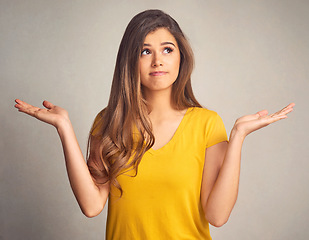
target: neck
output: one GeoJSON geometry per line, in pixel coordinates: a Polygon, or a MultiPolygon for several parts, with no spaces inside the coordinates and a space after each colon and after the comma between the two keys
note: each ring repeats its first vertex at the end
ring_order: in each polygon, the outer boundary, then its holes
{"type": "Polygon", "coordinates": [[[145,90],[144,92],[146,100],[149,105],[150,111],[150,115],[153,117],[157,117],[161,116],[162,117],[167,115],[175,111],[175,110],[172,105],[171,96],[171,89],[166,89],[168,90],[160,91],[149,91],[145,90]]]}

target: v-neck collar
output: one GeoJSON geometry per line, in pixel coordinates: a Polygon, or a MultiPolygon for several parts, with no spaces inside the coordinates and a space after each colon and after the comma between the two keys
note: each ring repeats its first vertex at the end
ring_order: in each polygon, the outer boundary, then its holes
{"type": "Polygon", "coordinates": [[[153,155],[155,155],[161,153],[167,148],[175,142],[177,141],[179,135],[180,135],[184,128],[186,124],[185,124],[187,120],[189,113],[194,108],[192,107],[191,107],[187,109],[183,117],[176,130],[174,134],[170,140],[170,141],[165,144],[165,145],[160,148],[155,150],[152,148],[151,148],[146,152],[148,152],[153,155]]]}

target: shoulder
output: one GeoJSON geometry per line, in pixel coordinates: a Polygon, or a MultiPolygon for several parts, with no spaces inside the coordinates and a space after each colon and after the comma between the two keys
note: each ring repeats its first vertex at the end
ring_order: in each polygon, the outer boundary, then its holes
{"type": "Polygon", "coordinates": [[[202,128],[211,129],[221,126],[223,127],[224,125],[223,121],[216,111],[211,110],[204,108],[196,107],[195,107],[188,109],[189,113],[188,112],[189,118],[189,122],[196,126],[196,127],[199,126],[202,128]]]}
{"type": "Polygon", "coordinates": [[[197,136],[202,138],[203,146],[206,146],[206,148],[222,141],[226,141],[227,137],[225,128],[222,120],[218,113],[212,110],[198,107],[188,108],[188,125],[187,129],[191,132],[189,133],[197,136]]]}
{"type": "Polygon", "coordinates": [[[199,119],[208,120],[215,119],[219,117],[218,113],[212,110],[210,110],[205,108],[197,107],[193,107],[188,109],[188,113],[195,119],[199,119]]]}
{"type": "Polygon", "coordinates": [[[95,123],[100,121],[104,118],[103,117],[105,111],[105,108],[99,112],[96,116],[94,122],[95,123]]]}
{"type": "Polygon", "coordinates": [[[91,135],[95,136],[96,135],[100,132],[101,132],[101,130],[103,122],[103,118],[105,110],[106,109],[104,109],[100,111],[96,116],[93,122],[91,130],[91,135]]]}

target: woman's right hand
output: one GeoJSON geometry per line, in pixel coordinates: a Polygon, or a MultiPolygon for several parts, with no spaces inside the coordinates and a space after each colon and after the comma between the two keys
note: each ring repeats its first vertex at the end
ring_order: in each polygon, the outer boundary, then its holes
{"type": "Polygon", "coordinates": [[[40,120],[44,122],[52,125],[57,128],[65,121],[69,121],[69,119],[68,112],[64,109],[58,106],[56,106],[51,103],[47,101],[43,101],[43,106],[46,108],[39,108],[31,105],[19,99],[16,99],[15,102],[16,102],[15,106],[19,111],[27,114],[40,120]]]}

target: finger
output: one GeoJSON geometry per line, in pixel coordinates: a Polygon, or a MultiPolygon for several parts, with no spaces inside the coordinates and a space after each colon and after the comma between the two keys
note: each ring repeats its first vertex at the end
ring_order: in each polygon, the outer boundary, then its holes
{"type": "Polygon", "coordinates": [[[292,103],[288,105],[283,111],[286,115],[287,114],[291,112],[292,110],[293,112],[293,108],[295,105],[295,103],[292,103]]]}
{"type": "Polygon", "coordinates": [[[286,107],[292,107],[292,109],[295,105],[295,103],[291,103],[286,107]]]}
{"type": "Polygon", "coordinates": [[[267,110],[263,110],[261,111],[260,111],[254,114],[248,115],[246,115],[238,119],[237,120],[238,123],[246,121],[249,121],[256,120],[262,117],[267,116],[268,112],[267,110]]]}
{"type": "Polygon", "coordinates": [[[23,106],[28,106],[29,104],[19,99],[15,99],[15,101],[18,105],[23,106]]]}
{"type": "Polygon", "coordinates": [[[259,115],[259,117],[267,116],[268,115],[268,111],[267,110],[263,110],[261,112],[260,110],[257,114],[259,115]]]}
{"type": "Polygon", "coordinates": [[[277,116],[270,117],[264,121],[267,121],[267,124],[270,124],[278,121],[284,119],[285,119],[289,116],[283,115],[275,115],[277,116]]]}
{"type": "Polygon", "coordinates": [[[40,109],[41,108],[35,107],[25,102],[18,99],[17,99],[14,101],[18,104],[15,104],[15,107],[19,110],[17,111],[23,112],[30,115],[34,116],[34,113],[40,109]]]}
{"type": "Polygon", "coordinates": [[[45,100],[44,102],[43,100],[43,106],[47,108],[48,109],[50,109],[54,107],[56,105],[54,105],[50,102],[45,100]]]}
{"type": "Polygon", "coordinates": [[[20,99],[15,99],[16,104],[17,103],[22,102],[20,99]]]}
{"type": "Polygon", "coordinates": [[[295,105],[295,103],[291,103],[285,107],[278,112],[283,112],[290,109],[294,109],[293,108],[295,105]]]}
{"type": "Polygon", "coordinates": [[[269,118],[265,121],[269,121],[267,122],[272,123],[278,121],[282,119],[284,119],[288,118],[287,114],[293,111],[293,107],[287,107],[283,109],[276,113],[272,114],[268,116],[269,118]]]}
{"type": "Polygon", "coordinates": [[[25,108],[33,107],[33,106],[25,102],[18,99],[17,99],[14,101],[18,104],[17,105],[22,107],[25,108]]]}
{"type": "Polygon", "coordinates": [[[15,99],[16,104],[14,106],[19,109],[26,106],[26,103],[18,99],[15,99]]]}
{"type": "Polygon", "coordinates": [[[279,115],[277,116],[285,115],[291,112],[292,110],[293,112],[293,108],[295,105],[295,103],[291,103],[279,111],[270,115],[272,117],[276,116],[279,115]]]}
{"type": "Polygon", "coordinates": [[[16,108],[18,108],[20,106],[21,100],[17,99],[15,99],[15,103],[17,103],[13,106],[16,108]]]}

